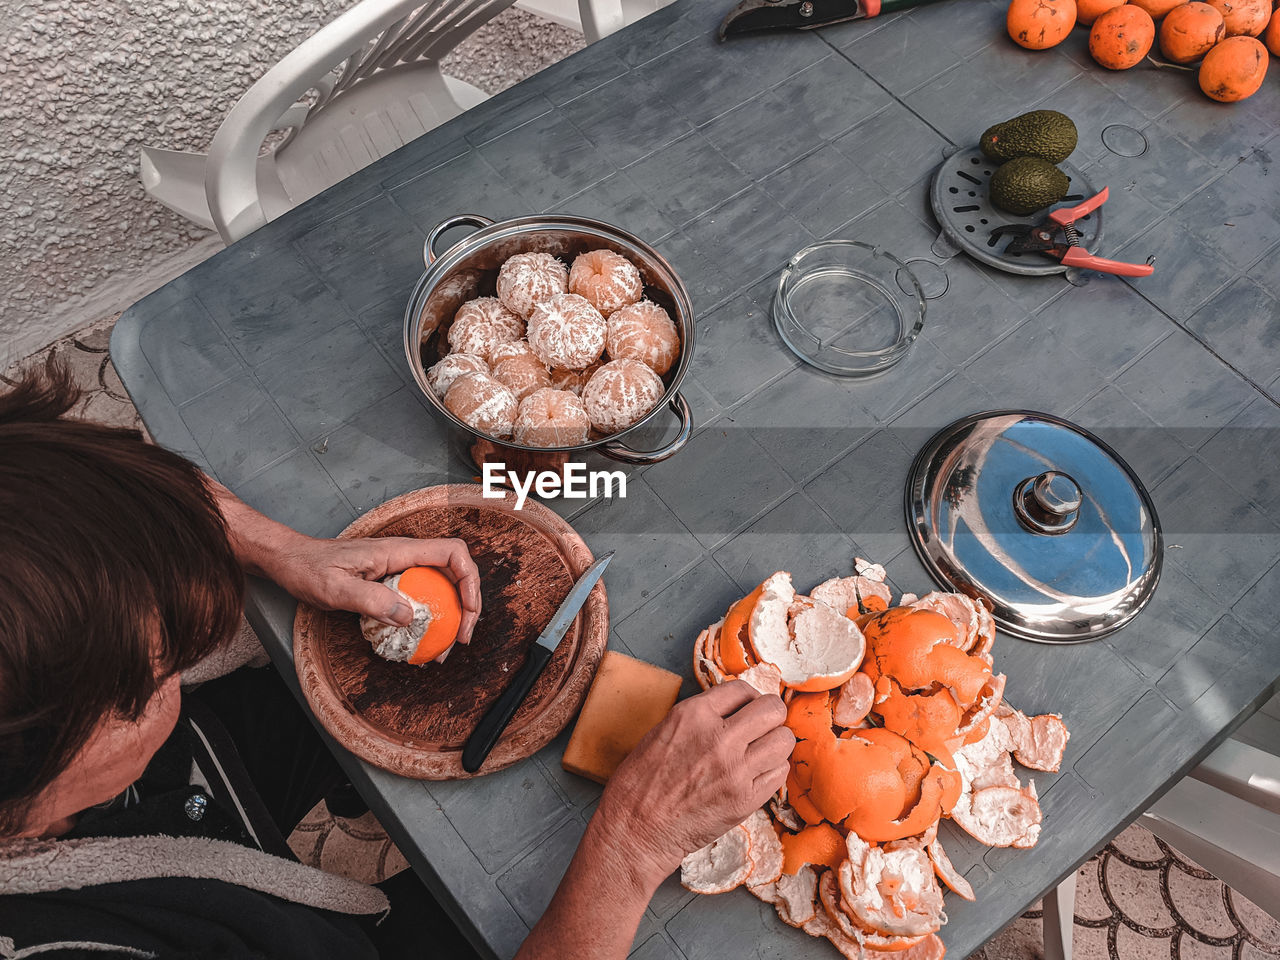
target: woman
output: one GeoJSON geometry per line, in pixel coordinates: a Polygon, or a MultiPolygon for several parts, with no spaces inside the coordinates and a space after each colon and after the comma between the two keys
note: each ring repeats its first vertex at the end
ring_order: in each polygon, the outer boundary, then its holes
{"type": "MultiPolygon", "coordinates": [[[[0,403],[0,836],[0,952],[61,948],[127,956],[330,957],[463,956],[470,950],[408,871],[377,889],[305,867],[294,859],[282,839],[311,805],[343,781],[339,771],[272,670],[243,670],[184,693],[181,674],[209,662],[237,632],[245,572],[270,577],[305,602],[406,624],[410,612],[394,592],[372,581],[415,564],[437,565],[457,583],[465,611],[458,641],[466,642],[480,612],[478,571],[461,542],[382,539],[338,542],[304,537],[255,513],[180,457],[143,442],[137,433],[64,419],[77,397],[63,371],[25,377],[0,403]]],[[[740,821],[784,782],[792,743],[781,701],[734,682],[680,704],[621,767],[606,791],[551,905],[520,951],[521,958],[625,957],[649,897],[682,857],[740,821]]]]}

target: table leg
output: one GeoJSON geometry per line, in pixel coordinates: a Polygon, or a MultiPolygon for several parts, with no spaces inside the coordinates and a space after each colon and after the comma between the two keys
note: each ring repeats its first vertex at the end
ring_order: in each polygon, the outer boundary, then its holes
{"type": "Polygon", "coordinates": [[[1076,873],[1074,872],[1052,891],[1044,897],[1042,923],[1045,960],[1071,960],[1076,882],[1076,873]]]}

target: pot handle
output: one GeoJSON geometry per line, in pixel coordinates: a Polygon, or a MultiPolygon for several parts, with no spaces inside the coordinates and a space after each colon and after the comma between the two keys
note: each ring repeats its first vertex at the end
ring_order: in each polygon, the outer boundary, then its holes
{"type": "Polygon", "coordinates": [[[436,260],[438,255],[435,250],[436,241],[443,232],[458,226],[470,225],[481,228],[492,225],[494,221],[481,215],[471,214],[463,214],[447,218],[436,224],[428,234],[424,242],[423,251],[424,266],[429,267],[436,260]]]}
{"type": "Polygon", "coordinates": [[[682,422],[678,435],[668,444],[656,450],[650,451],[637,451],[620,442],[603,443],[597,450],[605,456],[624,463],[635,465],[646,465],[660,462],[671,457],[686,445],[691,436],[693,425],[693,417],[687,401],[677,391],[668,401],[671,409],[682,422]]]}

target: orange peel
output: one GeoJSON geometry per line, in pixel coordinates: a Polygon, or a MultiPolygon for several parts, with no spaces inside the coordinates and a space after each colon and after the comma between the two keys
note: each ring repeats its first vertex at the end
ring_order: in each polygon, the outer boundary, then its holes
{"type": "MultiPolygon", "coordinates": [[[[907,944],[894,954],[896,960],[943,960],[946,954],[946,948],[938,934],[933,933],[913,943],[907,944]]],[[[869,952],[884,952],[873,949],[869,947],[869,952]]]]}
{"type": "Polygon", "coordinates": [[[798,743],[792,755],[795,762],[808,764],[810,780],[809,798],[825,819],[834,823],[844,821],[853,813],[858,812],[858,820],[873,824],[891,821],[898,816],[906,800],[906,788],[898,768],[898,758],[890,748],[854,736],[846,739],[810,740],[798,743]]]}
{"type": "Polygon", "coordinates": [[[794,696],[788,706],[786,723],[798,740],[829,738],[833,735],[832,728],[832,709],[830,693],[824,692],[800,693],[794,696]]]}
{"type": "Polygon", "coordinates": [[[694,644],[692,661],[694,678],[705,692],[717,683],[713,670],[716,666],[713,653],[718,647],[718,637],[723,621],[719,621],[700,632],[694,644]]]}
{"type": "Polygon", "coordinates": [[[983,687],[975,704],[965,711],[955,732],[956,736],[966,740],[979,729],[984,729],[983,725],[1001,705],[1007,678],[1003,673],[991,677],[983,687]]]}
{"type": "Polygon", "coordinates": [[[935,611],[951,620],[957,631],[957,646],[965,652],[979,654],[988,652],[994,640],[995,630],[994,620],[984,605],[964,594],[933,591],[908,604],[914,609],[935,611]]]}
{"type": "Polygon", "coordinates": [[[972,886],[963,875],[959,873],[951,862],[940,842],[936,838],[926,845],[926,851],[932,863],[936,875],[946,886],[962,898],[972,902],[976,899],[972,886]]]}
{"type": "Polygon", "coordinates": [[[741,674],[757,661],[750,651],[748,645],[748,626],[751,614],[763,590],[763,584],[732,605],[723,620],[719,641],[720,656],[726,670],[734,674],[741,674]]]}
{"type": "Polygon", "coordinates": [[[436,659],[450,649],[456,640],[462,613],[461,601],[455,584],[436,567],[416,566],[407,569],[400,574],[396,589],[415,603],[415,621],[418,616],[417,605],[424,607],[430,613],[425,628],[416,648],[406,661],[412,664],[423,664],[436,659]]]}
{"type": "Polygon", "coordinates": [[[751,686],[760,694],[767,695],[780,696],[783,691],[780,672],[772,664],[755,664],[736,677],[751,686]]]}
{"type": "Polygon", "coordinates": [[[845,819],[843,825],[850,831],[867,840],[885,842],[906,838],[923,832],[942,815],[945,806],[949,803],[953,806],[960,794],[959,775],[934,763],[920,782],[920,798],[905,816],[892,818],[874,817],[860,810],[845,819]]]}
{"type": "Polygon", "coordinates": [[[695,893],[715,894],[728,892],[745,882],[752,870],[750,834],[746,828],[740,825],[734,827],[706,846],[689,854],[681,861],[681,884],[695,893]]]}
{"type": "Polygon", "coordinates": [[[807,865],[836,869],[846,857],[845,841],[841,833],[828,823],[820,822],[806,827],[798,833],[783,835],[780,840],[783,856],[782,874],[795,875],[807,865]]]}
{"type": "Polygon", "coordinates": [[[905,691],[930,690],[937,682],[951,688],[958,704],[965,709],[975,703],[991,676],[990,666],[979,657],[969,655],[959,648],[956,628],[948,618],[931,610],[897,607],[874,616],[863,629],[869,651],[864,669],[875,683],[885,674],[897,681],[905,691]]]}
{"type": "Polygon", "coordinates": [[[847,840],[848,859],[837,872],[842,904],[857,924],[887,936],[920,937],[936,932],[944,922],[943,897],[928,855],[915,844],[900,844],[882,847],[872,846],[852,833],[847,840]]]}
{"type": "Polygon", "coordinates": [[[837,697],[833,707],[832,718],[837,725],[848,728],[855,727],[863,721],[871,711],[875,695],[874,684],[866,673],[860,671],[855,673],[839,687],[837,697]]]}
{"type": "Polygon", "coordinates": [[[769,814],[764,809],[758,809],[740,825],[747,831],[750,842],[749,855],[752,867],[745,881],[749,888],[776,882],[782,876],[784,864],[784,850],[769,814]]]}
{"type": "Polygon", "coordinates": [[[864,951],[870,949],[886,953],[896,953],[907,949],[921,941],[921,937],[888,936],[865,928],[849,912],[843,903],[835,871],[823,874],[819,882],[819,900],[831,928],[822,934],[846,957],[856,960],[865,960],[864,951]]]}
{"type": "Polygon", "coordinates": [[[1012,744],[1013,756],[1021,764],[1032,769],[1056,773],[1060,768],[1066,746],[1070,735],[1060,716],[1053,714],[1044,714],[1029,718],[1021,712],[1003,704],[995,712],[996,719],[1005,726],[1012,744]]]}
{"type": "Polygon", "coordinates": [[[1042,814],[1038,801],[1030,792],[1006,786],[993,786],[975,791],[956,805],[951,812],[952,819],[960,828],[987,846],[998,847],[1020,846],[1027,847],[1034,845],[1039,833],[1042,814]]]}
{"type": "Polygon", "coordinates": [[[936,932],[943,922],[943,888],[972,901],[973,887],[951,862],[937,836],[943,816],[984,844],[1024,849],[1036,845],[1042,817],[1034,782],[1020,783],[1013,760],[1036,769],[1059,770],[1069,734],[1058,714],[1028,716],[1004,703],[1006,676],[993,671],[994,622],[985,606],[959,593],[904,594],[893,608],[883,569],[858,558],[855,576],[831,579],[798,596],[787,572],[776,573],[731,606],[723,619],[698,635],[694,652],[694,674],[704,687],[740,678],[762,692],[779,692],[787,709],[786,725],[797,737],[784,786],[739,828],[746,840],[745,873],[741,837],[731,832],[691,857],[685,885],[700,892],[720,892],[745,882],[751,894],[773,905],[782,921],[828,941],[849,960],[942,960],[946,950],[936,932]]]}
{"type": "Polygon", "coordinates": [[[935,753],[945,749],[946,740],[955,736],[961,719],[961,711],[950,691],[946,688],[930,693],[905,693],[893,678],[883,677],[880,683],[886,687],[886,695],[872,708],[882,719],[886,728],[895,732],[924,749],[935,753]]]}
{"type": "MultiPolygon", "coordinates": [[[[808,792],[811,786],[810,774],[811,769],[808,763],[797,759],[793,750],[791,761],[791,768],[786,781],[787,800],[794,813],[806,824],[815,824],[823,822],[825,818],[821,811],[813,804],[808,792]]],[[[802,745],[797,742],[797,748],[802,745]]]]}
{"type": "Polygon", "coordinates": [[[770,663],[780,669],[784,684],[799,691],[811,692],[831,689],[840,685],[857,671],[867,650],[862,634],[852,621],[825,604],[797,596],[789,573],[778,571],[761,584],[761,593],[751,613],[748,629],[750,647],[757,661],[770,663]]]}
{"type": "Polygon", "coordinates": [[[801,793],[791,799],[792,808],[805,824],[815,824],[823,822],[824,818],[822,814],[812,802],[807,793],[801,793]]]}
{"type": "Polygon", "coordinates": [[[818,875],[814,868],[805,865],[794,875],[785,874],[773,883],[751,888],[751,892],[761,899],[773,904],[780,919],[790,926],[801,928],[812,920],[819,907],[817,889],[818,875]]]}
{"type": "Polygon", "coordinates": [[[860,575],[834,578],[823,582],[812,589],[808,596],[854,618],[864,613],[882,611],[887,608],[892,598],[888,584],[860,575]]]}

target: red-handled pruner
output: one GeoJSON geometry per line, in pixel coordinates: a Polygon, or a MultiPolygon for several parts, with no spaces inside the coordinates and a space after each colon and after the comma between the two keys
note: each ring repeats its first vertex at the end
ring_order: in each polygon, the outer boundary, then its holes
{"type": "Polygon", "coordinates": [[[1075,207],[1055,210],[1050,213],[1047,221],[1039,225],[1010,224],[997,227],[992,231],[993,237],[1008,235],[1013,237],[1006,249],[1006,253],[1021,253],[1036,252],[1058,259],[1066,266],[1131,277],[1149,276],[1153,271],[1153,259],[1144,264],[1125,263],[1094,256],[1079,245],[1080,235],[1073,224],[1099,207],[1108,199],[1109,189],[1104,187],[1098,194],[1075,207]]]}

